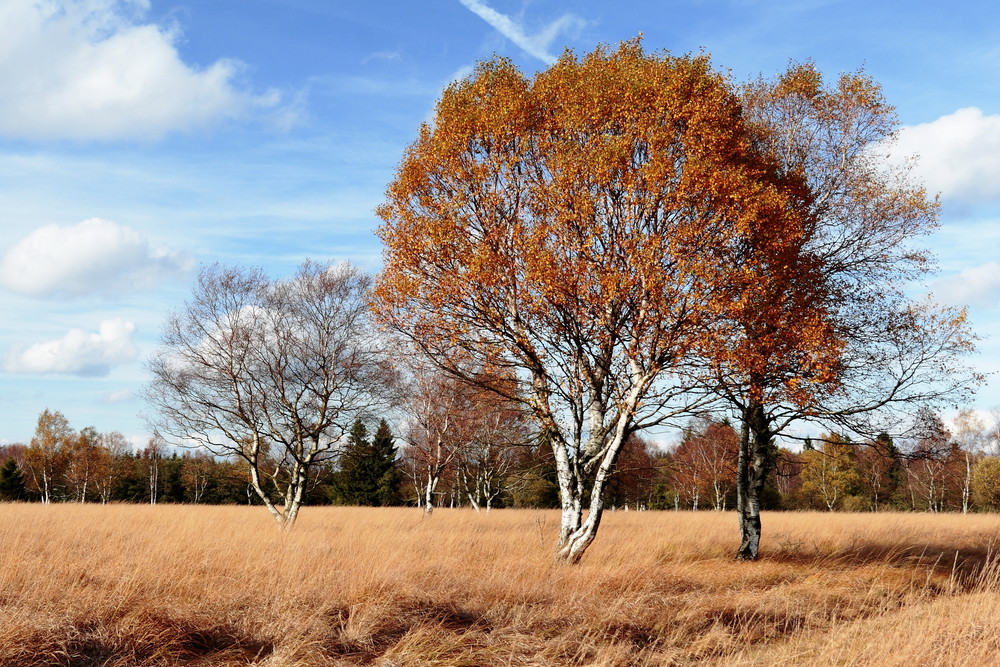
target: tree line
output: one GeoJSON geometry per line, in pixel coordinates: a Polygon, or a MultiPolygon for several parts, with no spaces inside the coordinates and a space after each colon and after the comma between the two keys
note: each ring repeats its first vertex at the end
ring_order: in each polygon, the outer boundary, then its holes
{"type": "MultiPolygon", "coordinates": [[[[958,414],[950,431],[937,415],[924,410],[922,435],[896,440],[884,433],[872,440],[855,442],[843,434],[827,434],[807,439],[799,451],[772,444],[775,463],[762,495],[763,508],[775,510],[960,512],[1000,510],[1000,429],[967,410],[958,414]]],[[[452,416],[489,429],[493,438],[487,446],[481,434],[458,428],[431,447],[412,433],[410,444],[399,446],[389,424],[382,419],[373,433],[357,419],[337,457],[317,468],[303,499],[304,505],[420,506],[426,513],[437,507],[503,508],[558,508],[557,470],[550,446],[526,428],[528,421],[484,417],[491,409],[481,403],[474,414],[467,411],[473,398],[452,416]]],[[[43,411],[31,443],[0,446],[0,500],[36,502],[262,504],[252,488],[245,467],[233,459],[219,459],[202,451],[172,450],[156,437],[137,450],[118,432],[100,433],[90,426],[75,432],[59,411],[43,411]]],[[[677,443],[664,448],[633,434],[625,444],[603,493],[606,506],[619,510],[731,510],[736,504],[735,469],[740,435],[729,420],[702,416],[691,420],[681,431],[677,443]]]]}

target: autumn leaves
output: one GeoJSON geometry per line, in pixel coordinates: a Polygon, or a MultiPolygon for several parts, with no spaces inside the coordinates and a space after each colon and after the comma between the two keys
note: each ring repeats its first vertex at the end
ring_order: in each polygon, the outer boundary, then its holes
{"type": "MultiPolygon", "coordinates": [[[[522,384],[517,394],[554,445],[563,510],[559,557],[575,563],[592,540],[603,508],[600,493],[622,444],[631,433],[721,402],[744,421],[741,470],[764,476],[768,457],[756,451],[792,421],[786,414],[814,417],[841,393],[852,362],[890,343],[870,326],[872,312],[893,319],[906,309],[899,279],[919,273],[925,259],[907,247],[907,240],[934,227],[936,206],[902,174],[883,171],[871,159],[870,148],[891,134],[895,122],[876,85],[863,75],[846,76],[830,90],[812,65],[797,66],[775,81],[758,81],[739,90],[704,57],[646,53],[637,39],[578,58],[569,52],[547,70],[527,78],[505,59],[493,59],[445,91],[434,118],[408,150],[379,210],[386,265],[376,284],[376,308],[383,321],[417,342],[435,364],[460,377],[469,364],[511,368],[522,384]]],[[[746,507],[755,506],[753,489],[742,489],[746,507]]]]}

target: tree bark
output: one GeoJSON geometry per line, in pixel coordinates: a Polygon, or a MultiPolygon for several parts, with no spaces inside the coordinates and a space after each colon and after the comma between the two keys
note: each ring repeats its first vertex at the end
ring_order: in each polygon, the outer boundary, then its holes
{"type": "Polygon", "coordinates": [[[758,559],[761,534],[760,501],[771,459],[770,452],[770,442],[772,435],[769,430],[767,417],[761,404],[751,403],[744,411],[739,450],[737,478],[737,509],[741,538],[741,543],[735,558],[739,560],[754,560],[758,559]]]}

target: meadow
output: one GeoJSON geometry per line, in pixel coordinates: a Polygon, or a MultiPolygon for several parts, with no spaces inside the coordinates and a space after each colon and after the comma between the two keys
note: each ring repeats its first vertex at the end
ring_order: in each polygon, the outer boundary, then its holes
{"type": "Polygon", "coordinates": [[[555,511],[504,510],[478,514],[470,510],[438,510],[427,520],[415,509],[305,508],[293,532],[280,533],[261,507],[2,504],[0,516],[0,665],[409,665],[1000,665],[1000,578],[995,562],[1000,517],[993,515],[766,513],[760,562],[735,562],[736,520],[730,512],[614,512],[606,514],[597,540],[578,567],[553,564],[551,556],[559,516],[555,511]]]}

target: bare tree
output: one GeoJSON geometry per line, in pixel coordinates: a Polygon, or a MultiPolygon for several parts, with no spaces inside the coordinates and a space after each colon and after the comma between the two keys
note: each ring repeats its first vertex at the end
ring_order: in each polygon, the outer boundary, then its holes
{"type": "MultiPolygon", "coordinates": [[[[495,500],[504,490],[503,482],[512,470],[516,460],[516,448],[527,445],[531,438],[528,413],[520,403],[505,398],[481,387],[490,380],[483,379],[477,384],[470,386],[470,409],[467,417],[471,422],[468,441],[460,453],[457,473],[464,492],[473,508],[478,512],[483,506],[489,513],[495,500]]],[[[505,381],[510,384],[513,392],[516,385],[515,378],[509,378],[505,381]]],[[[491,380],[495,383],[504,382],[501,378],[495,377],[491,380]]]]}
{"type": "Polygon", "coordinates": [[[440,371],[428,368],[415,372],[406,407],[411,419],[405,438],[407,446],[405,454],[411,476],[418,493],[418,505],[423,507],[425,515],[430,515],[434,508],[434,495],[444,474],[450,471],[470,439],[469,399],[472,388],[459,380],[440,371]]]}
{"type": "Polygon", "coordinates": [[[260,270],[213,266],[202,271],[191,300],[166,322],[161,348],[149,364],[154,379],[146,395],[160,415],[154,426],[179,444],[197,444],[220,456],[233,457],[246,463],[251,485],[280,527],[293,527],[315,466],[333,457],[354,420],[387,401],[391,377],[382,339],[368,323],[369,276],[347,263],[335,265],[307,262],[288,280],[270,280],[260,270]]]}
{"type": "Polygon", "coordinates": [[[183,457],[182,466],[182,478],[185,484],[191,491],[193,503],[197,504],[201,502],[210,482],[215,462],[211,456],[203,451],[197,451],[183,457]]]}
{"type": "Polygon", "coordinates": [[[727,496],[733,488],[735,477],[735,463],[738,445],[738,436],[729,423],[715,421],[707,416],[696,417],[685,430],[681,441],[673,451],[672,460],[672,477],[679,491],[683,490],[694,510],[698,509],[702,492],[710,496],[714,510],[724,510],[727,496]]]}

